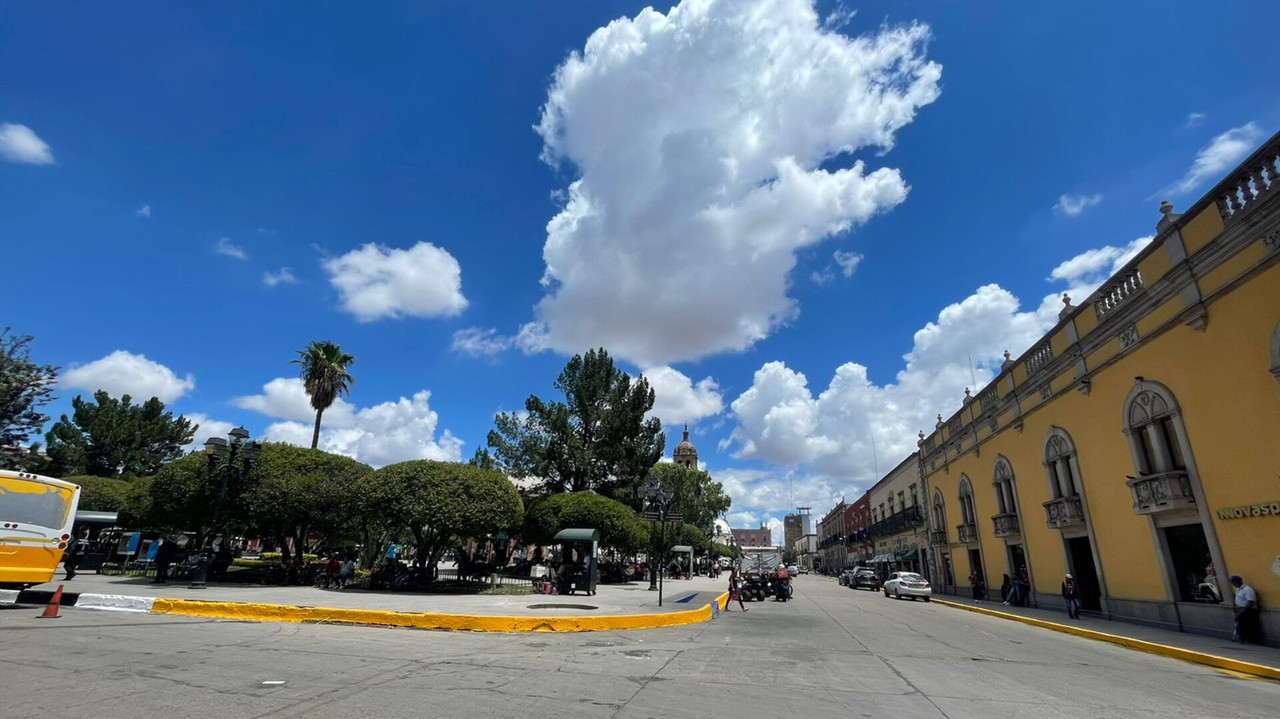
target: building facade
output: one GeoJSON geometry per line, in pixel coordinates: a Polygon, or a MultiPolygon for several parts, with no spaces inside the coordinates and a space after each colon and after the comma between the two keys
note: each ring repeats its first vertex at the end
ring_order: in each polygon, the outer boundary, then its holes
{"type": "Polygon", "coordinates": [[[784,517],[784,546],[790,549],[799,538],[805,535],[813,533],[812,526],[812,516],[807,512],[807,508],[800,508],[797,513],[789,514],[784,517]]]}
{"type": "Polygon", "coordinates": [[[872,521],[866,531],[867,539],[873,544],[872,555],[867,563],[877,568],[881,575],[886,577],[892,571],[908,571],[925,573],[929,550],[927,520],[922,503],[923,481],[920,469],[920,457],[918,452],[910,455],[866,492],[872,521]]]}
{"type": "Polygon", "coordinates": [[[855,566],[868,565],[875,554],[875,544],[867,530],[872,525],[869,493],[864,492],[860,498],[847,507],[845,517],[846,539],[846,560],[849,565],[855,566]]]}
{"type": "Polygon", "coordinates": [[[817,535],[812,533],[799,536],[789,548],[796,554],[796,563],[800,566],[811,572],[815,570],[815,559],[817,551],[817,535]]]}
{"type": "Polygon", "coordinates": [[[831,574],[838,574],[846,565],[845,529],[844,524],[845,510],[847,506],[846,502],[842,500],[820,519],[818,530],[818,549],[821,566],[821,571],[831,574]]]}
{"type": "Polygon", "coordinates": [[[735,544],[741,547],[765,547],[774,546],[772,539],[772,531],[762,524],[758,529],[740,528],[735,528],[731,529],[735,544]]]}
{"type": "Polygon", "coordinates": [[[1224,636],[1233,628],[1230,575],[1239,574],[1259,593],[1265,635],[1275,644],[1280,635],[1280,441],[1280,138],[1278,134],[1182,215],[1164,202],[1154,239],[1099,289],[1075,306],[1067,297],[1057,325],[1018,359],[1007,356],[999,374],[920,441],[928,490],[936,573],[951,569],[965,591],[971,573],[998,588],[1003,573],[1027,572],[1036,604],[1062,606],[1059,593],[1064,574],[1072,573],[1081,587],[1084,606],[1105,616],[1224,636]]]}

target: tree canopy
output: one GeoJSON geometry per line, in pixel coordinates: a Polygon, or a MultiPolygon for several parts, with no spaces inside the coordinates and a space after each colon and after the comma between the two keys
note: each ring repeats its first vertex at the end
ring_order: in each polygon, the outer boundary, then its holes
{"type": "Polygon", "coordinates": [[[721,483],[713,481],[709,473],[673,463],[664,462],[653,467],[652,472],[666,486],[675,490],[670,510],[682,514],[684,522],[692,525],[705,533],[714,526],[715,519],[727,512],[731,505],[731,500],[724,491],[721,483]]]}
{"type": "Polygon", "coordinates": [[[421,565],[432,569],[446,551],[468,537],[481,537],[501,531],[513,531],[520,525],[524,508],[515,486],[500,472],[466,464],[425,460],[415,460],[386,466],[369,474],[362,484],[363,499],[387,522],[413,535],[417,549],[417,560],[421,565]]]}
{"type": "Polygon", "coordinates": [[[522,536],[527,544],[551,545],[557,532],[567,528],[588,528],[600,531],[600,545],[628,553],[645,549],[649,540],[648,526],[625,504],[588,491],[547,495],[533,502],[526,511],[522,536]]]}
{"type": "Polygon", "coordinates": [[[129,500],[131,484],[124,480],[91,476],[71,476],[63,479],[81,487],[81,492],[78,509],[88,511],[118,512],[124,509],[129,500]]]}
{"type": "Polygon", "coordinates": [[[353,355],[346,353],[335,343],[328,341],[313,341],[303,350],[296,351],[299,357],[290,362],[301,366],[301,376],[312,407],[316,412],[311,449],[317,449],[322,416],[340,394],[347,394],[354,378],[348,371],[355,359],[353,355]]]}
{"type": "Polygon", "coordinates": [[[116,400],[100,389],[89,402],[79,395],[72,400],[73,411],[70,418],[64,413],[47,434],[47,450],[51,465],[48,471],[56,476],[75,475],[90,475],[103,477],[142,476],[153,474],[164,465],[182,456],[184,446],[192,441],[196,428],[185,418],[166,411],[163,402],[154,397],[139,405],[127,394],[116,400]]]}
{"type": "Polygon", "coordinates": [[[41,365],[31,361],[29,346],[33,339],[31,336],[13,334],[8,326],[0,330],[0,468],[24,468],[28,457],[23,449],[50,418],[39,410],[52,399],[52,389],[57,377],[57,368],[52,365],[41,365]]]}
{"type": "Polygon", "coordinates": [[[291,539],[299,552],[313,551],[344,534],[354,536],[360,527],[361,498],[359,493],[362,483],[373,472],[372,468],[346,456],[279,443],[265,443],[259,459],[251,468],[245,499],[246,522],[262,535],[280,540],[291,539]]]}
{"type": "Polygon", "coordinates": [[[570,359],[553,386],[564,394],[564,401],[546,401],[533,394],[525,402],[526,413],[500,413],[495,419],[495,427],[486,438],[499,468],[517,478],[533,477],[543,480],[546,489],[553,492],[574,492],[593,490],[610,497],[625,494],[625,490],[635,485],[662,456],[664,440],[659,419],[645,417],[654,404],[654,392],[644,378],[635,380],[615,366],[607,351],[599,348],[570,359]]]}

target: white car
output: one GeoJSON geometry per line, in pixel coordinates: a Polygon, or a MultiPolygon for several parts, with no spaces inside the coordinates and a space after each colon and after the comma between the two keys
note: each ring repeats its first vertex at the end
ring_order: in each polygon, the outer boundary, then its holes
{"type": "Polygon", "coordinates": [[[885,598],[892,597],[899,599],[905,597],[909,597],[913,599],[920,598],[927,602],[931,599],[931,588],[927,580],[921,575],[910,572],[893,572],[883,584],[885,598]]]}
{"type": "Polygon", "coordinates": [[[787,567],[790,578],[798,577],[801,572],[801,568],[796,565],[791,565],[787,567]]]}

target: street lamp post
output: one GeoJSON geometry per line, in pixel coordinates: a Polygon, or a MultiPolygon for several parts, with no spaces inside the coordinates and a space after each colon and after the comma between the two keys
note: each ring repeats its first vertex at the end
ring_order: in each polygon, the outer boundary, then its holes
{"type": "Polygon", "coordinates": [[[262,445],[257,441],[245,443],[251,434],[243,427],[238,427],[229,433],[230,442],[219,437],[210,437],[204,445],[211,477],[221,473],[221,484],[211,526],[202,538],[199,550],[199,558],[189,589],[204,589],[213,556],[213,538],[220,529],[230,476],[234,473],[241,477],[247,474],[261,453],[262,445]]]}
{"type": "Polygon", "coordinates": [[[644,484],[638,489],[638,494],[657,516],[657,520],[660,527],[660,535],[654,536],[652,532],[653,548],[650,559],[650,584],[649,591],[659,591],[659,607],[663,604],[662,587],[662,568],[657,560],[662,546],[665,542],[665,531],[668,509],[674,497],[674,488],[663,485],[656,475],[650,475],[644,484]]]}

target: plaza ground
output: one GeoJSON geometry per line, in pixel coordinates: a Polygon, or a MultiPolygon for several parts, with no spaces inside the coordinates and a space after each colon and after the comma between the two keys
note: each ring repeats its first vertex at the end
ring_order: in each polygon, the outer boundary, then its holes
{"type": "Polygon", "coordinates": [[[477,615],[530,616],[593,616],[639,614],[700,609],[727,588],[727,574],[716,580],[697,576],[689,580],[665,580],[663,586],[664,607],[659,607],[657,592],[649,592],[647,583],[600,584],[594,597],[579,593],[565,596],[532,594],[512,596],[477,594],[431,594],[353,589],[321,589],[309,586],[211,585],[204,589],[189,589],[187,581],[171,581],[164,584],[152,584],[148,578],[83,573],[66,582],[60,570],[54,581],[32,588],[36,590],[54,591],[61,584],[67,592],[153,597],[178,599],[378,610],[402,612],[425,612],[477,615]]]}
{"type": "Polygon", "coordinates": [[[198,712],[219,717],[718,717],[805,716],[938,717],[1273,717],[1280,702],[1280,683],[1260,680],[934,604],[889,600],[876,593],[851,591],[821,577],[800,577],[793,602],[749,604],[747,614],[734,610],[706,623],[677,628],[578,634],[473,634],[358,627],[236,622],[65,609],[60,620],[37,620],[32,606],[0,609],[0,639],[5,647],[5,714],[19,716],[161,717],[198,712]]]}

